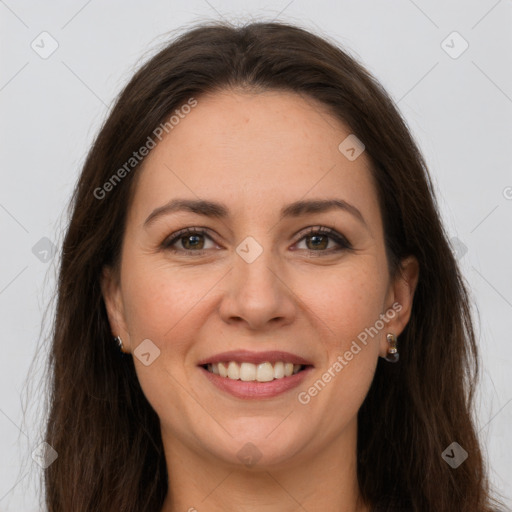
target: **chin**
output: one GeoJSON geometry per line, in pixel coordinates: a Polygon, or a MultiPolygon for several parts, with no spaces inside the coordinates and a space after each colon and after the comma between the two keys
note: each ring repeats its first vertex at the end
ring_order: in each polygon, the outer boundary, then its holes
{"type": "Polygon", "coordinates": [[[294,438],[286,428],[275,428],[285,416],[278,421],[274,418],[270,421],[264,421],[260,418],[246,419],[246,428],[236,435],[226,424],[226,428],[234,437],[230,437],[225,431],[221,439],[216,440],[209,436],[205,441],[205,448],[216,458],[223,461],[228,465],[245,466],[249,468],[270,469],[280,465],[284,466],[288,463],[292,463],[294,458],[311,442],[303,435],[294,438]]]}

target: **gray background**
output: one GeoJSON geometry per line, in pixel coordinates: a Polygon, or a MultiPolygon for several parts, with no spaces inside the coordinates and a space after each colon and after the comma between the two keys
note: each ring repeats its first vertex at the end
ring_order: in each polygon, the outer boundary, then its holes
{"type": "Polygon", "coordinates": [[[42,470],[30,456],[41,441],[40,423],[47,406],[39,382],[47,349],[44,340],[48,333],[53,304],[46,319],[43,314],[54,292],[57,256],[52,257],[52,247],[61,245],[66,218],[66,207],[86,153],[112,101],[138,65],[172,32],[201,20],[223,18],[236,22],[278,19],[295,23],[337,41],[372,71],[397,102],[425,156],[435,183],[445,225],[471,290],[483,365],[477,396],[476,419],[493,486],[504,495],[512,509],[512,365],[511,346],[512,286],[511,257],[512,179],[510,146],[512,142],[512,0],[433,1],[419,0],[365,1],[289,0],[268,2],[247,0],[241,4],[227,0],[121,1],[80,0],[47,2],[0,0],[0,68],[1,148],[0,228],[2,247],[0,255],[0,303],[2,338],[0,365],[0,511],[38,511],[39,478],[42,470]],[[59,44],[55,52],[46,56],[52,44],[59,44]],[[468,49],[458,56],[467,41],[468,49]]]}

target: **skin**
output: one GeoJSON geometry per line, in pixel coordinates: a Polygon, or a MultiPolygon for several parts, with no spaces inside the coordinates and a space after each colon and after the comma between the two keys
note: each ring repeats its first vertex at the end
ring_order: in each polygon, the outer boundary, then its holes
{"type": "Polygon", "coordinates": [[[126,351],[132,353],[143,340],[150,339],[161,353],[148,367],[134,356],[135,367],[143,392],[160,418],[170,489],[162,511],[257,512],[309,510],[370,511],[370,506],[359,504],[356,471],[357,413],[371,385],[378,358],[387,353],[386,333],[400,334],[408,322],[418,277],[418,263],[412,256],[403,261],[403,276],[391,279],[386,258],[382,220],[366,153],[350,162],[337,147],[352,132],[320,104],[290,92],[247,92],[230,90],[198,98],[198,104],[146,157],[128,215],[123,247],[119,282],[107,267],[102,277],[102,287],[113,334],[121,336],[126,351]],[[243,400],[227,395],[212,385],[197,366],[199,360],[223,351],[243,348],[254,351],[283,350],[303,356],[315,367],[300,387],[266,400],[243,400]],[[386,324],[321,391],[305,405],[298,402],[296,393],[309,389],[365,329],[373,325],[396,301],[403,307],[386,324]],[[161,216],[146,228],[142,226],[150,212],[174,198],[205,199],[225,203],[231,216],[223,220],[183,211],[161,216]],[[335,210],[279,220],[279,209],[295,200],[341,198],[359,209],[367,225],[346,211],[335,210]],[[205,227],[209,234],[198,239],[203,255],[184,254],[184,249],[197,250],[186,236],[174,243],[176,254],[160,245],[174,233],[186,227],[205,227]],[[338,245],[335,239],[304,237],[305,227],[330,227],[348,239],[353,248],[332,252],[338,245]],[[235,249],[249,235],[264,249],[260,256],[249,265],[235,249]],[[261,458],[251,468],[244,465],[236,455],[249,441],[257,447],[261,458]]]}

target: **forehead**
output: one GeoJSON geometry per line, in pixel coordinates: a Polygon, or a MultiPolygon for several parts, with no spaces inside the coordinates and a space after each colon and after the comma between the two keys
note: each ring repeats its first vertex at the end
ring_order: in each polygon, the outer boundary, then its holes
{"type": "Polygon", "coordinates": [[[202,198],[222,201],[229,204],[235,215],[257,215],[280,210],[282,204],[305,198],[334,197],[345,199],[368,211],[377,208],[376,193],[373,187],[368,158],[364,153],[353,161],[348,160],[337,147],[351,133],[350,128],[331,114],[326,106],[314,99],[290,92],[268,91],[257,93],[224,91],[197,97],[197,105],[187,114],[182,114],[179,121],[145,159],[138,178],[130,216],[136,216],[138,221],[152,209],[165,203],[174,197],[202,198]]]}

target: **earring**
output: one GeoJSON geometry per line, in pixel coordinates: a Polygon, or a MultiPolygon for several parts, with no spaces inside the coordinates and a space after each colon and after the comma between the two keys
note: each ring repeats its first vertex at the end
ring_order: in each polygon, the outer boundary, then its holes
{"type": "Polygon", "coordinates": [[[123,352],[124,354],[123,344],[121,339],[120,336],[116,336],[114,339],[114,341],[116,341],[122,353],[123,352]]]}
{"type": "Polygon", "coordinates": [[[385,359],[389,362],[393,363],[398,362],[399,358],[399,355],[397,347],[397,338],[394,334],[390,333],[386,335],[389,346],[385,359]]]}

